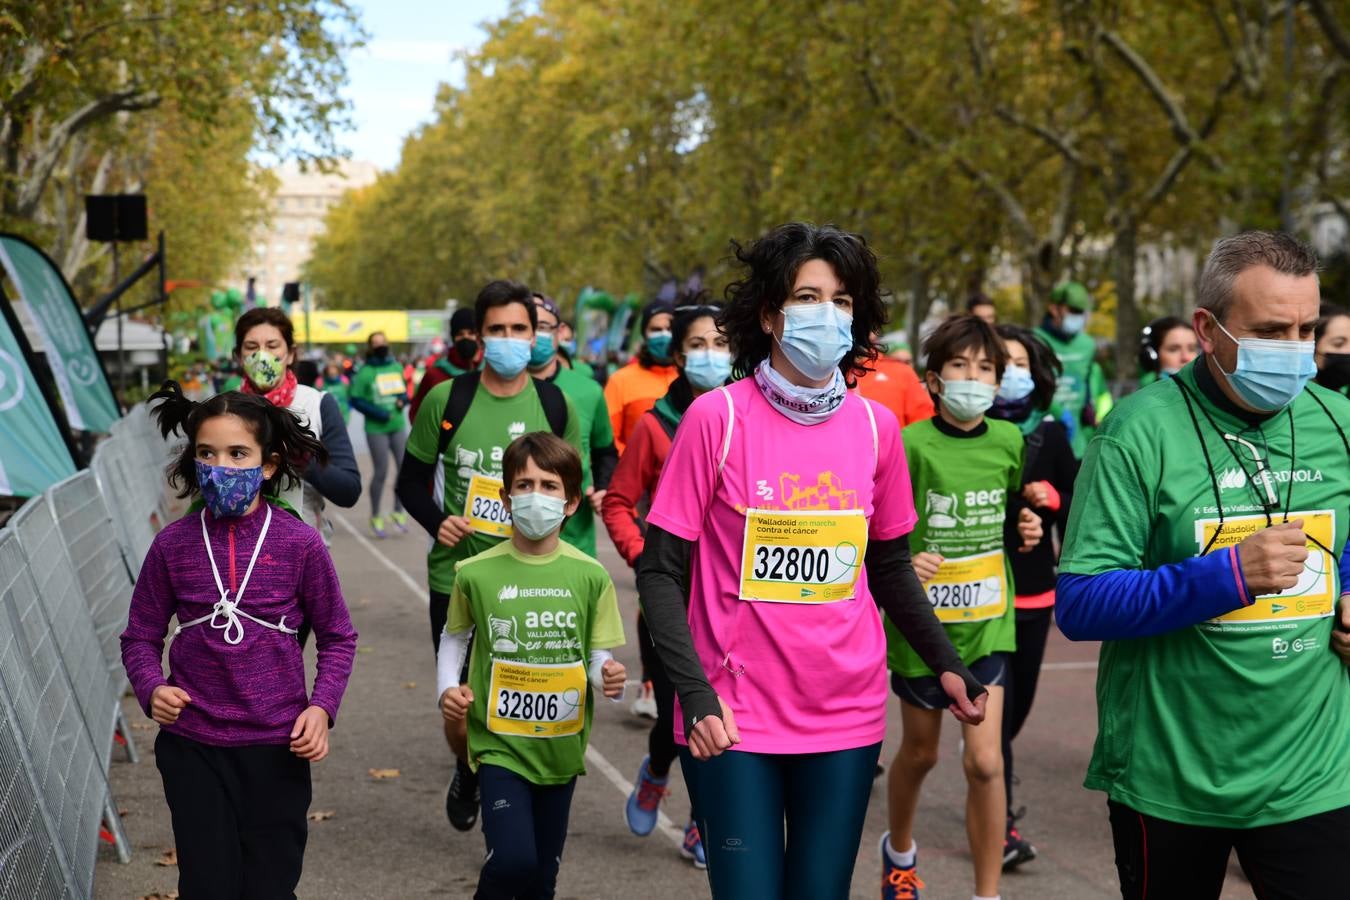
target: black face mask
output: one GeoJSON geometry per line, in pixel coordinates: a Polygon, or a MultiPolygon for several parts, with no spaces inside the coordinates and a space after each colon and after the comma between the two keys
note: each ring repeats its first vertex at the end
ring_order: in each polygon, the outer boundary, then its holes
{"type": "Polygon", "coordinates": [[[387,345],[372,349],[369,353],[368,358],[371,362],[380,363],[387,361],[390,357],[390,352],[387,345]]]}
{"type": "Polygon", "coordinates": [[[1329,389],[1338,391],[1350,385],[1350,353],[1325,353],[1323,364],[1316,378],[1317,383],[1329,389]]]}
{"type": "Polygon", "coordinates": [[[472,338],[462,338],[454,341],[452,349],[455,355],[462,360],[467,361],[473,360],[478,351],[478,342],[472,338]]]}

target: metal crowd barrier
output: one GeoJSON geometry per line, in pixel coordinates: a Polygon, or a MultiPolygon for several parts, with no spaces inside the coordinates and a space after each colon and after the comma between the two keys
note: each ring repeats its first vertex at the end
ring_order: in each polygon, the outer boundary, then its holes
{"type": "Polygon", "coordinates": [[[144,407],[139,405],[112,427],[112,435],[97,447],[91,469],[69,478],[26,503],[0,533],[0,898],[91,898],[100,833],[112,842],[121,861],[130,860],[130,849],[108,782],[114,741],[121,740],[132,763],[138,756],[121,713],[120,699],[128,686],[121,663],[119,635],[125,626],[134,578],[157,530],[167,522],[168,507],[163,475],[169,446],[155,431],[144,407]]]}

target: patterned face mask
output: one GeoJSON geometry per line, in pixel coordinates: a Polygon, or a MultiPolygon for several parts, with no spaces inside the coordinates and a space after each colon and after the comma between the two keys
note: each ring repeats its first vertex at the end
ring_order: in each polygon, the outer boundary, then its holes
{"type": "Polygon", "coordinates": [[[207,509],[217,518],[243,516],[261,489],[264,480],[262,467],[239,468],[224,466],[212,466],[200,460],[195,460],[197,483],[207,509]]]}

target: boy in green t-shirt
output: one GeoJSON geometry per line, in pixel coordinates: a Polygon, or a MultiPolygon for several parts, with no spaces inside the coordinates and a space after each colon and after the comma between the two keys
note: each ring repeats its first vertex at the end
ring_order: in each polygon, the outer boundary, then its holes
{"type": "MultiPolygon", "coordinates": [[[[925,341],[928,389],[937,399],[937,415],[904,428],[903,441],[919,518],[910,538],[915,570],[963,662],[990,692],[983,723],[963,726],[964,766],[968,782],[967,825],[975,871],[975,897],[996,898],[1003,855],[1006,803],[1002,772],[1001,723],[1008,654],[1015,648],[1012,570],[1004,553],[1005,528],[1017,531],[1026,550],[1038,544],[1042,535],[1040,518],[1019,500],[1024,440],[1016,425],[986,418],[1007,362],[1007,352],[992,326],[974,315],[949,318],[925,341]]],[[[888,775],[889,831],[883,838],[883,900],[912,896],[921,884],[916,873],[913,833],[922,781],[937,760],[942,714],[950,702],[938,680],[890,622],[885,622],[893,689],[902,701],[903,741],[888,775]]]]}
{"type": "Polygon", "coordinates": [[[514,525],[511,538],[458,564],[438,659],[438,686],[442,715],[448,723],[467,720],[469,759],[481,786],[481,819],[487,852],[475,897],[552,897],[565,840],[576,775],[584,774],[584,756],[592,719],[593,687],[612,700],[621,700],[627,671],[609,652],[625,642],[614,586],[603,566],[559,538],[564,518],[576,511],[582,499],[581,457],[567,442],[547,432],[531,432],[511,442],[502,459],[501,500],[509,505],[514,525]],[[466,683],[460,684],[460,673],[471,639],[475,642],[466,683]]]}

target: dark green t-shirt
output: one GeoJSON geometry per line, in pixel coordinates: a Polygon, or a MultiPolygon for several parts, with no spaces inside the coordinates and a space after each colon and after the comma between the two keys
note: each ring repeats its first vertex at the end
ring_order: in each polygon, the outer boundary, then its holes
{"type": "Polygon", "coordinates": [[[1063,364],[1054,399],[1055,406],[1072,414],[1076,424],[1071,442],[1075,456],[1081,459],[1095,430],[1082,424],[1082,415],[1085,408],[1094,403],[1097,395],[1106,389],[1100,367],[1095,363],[1096,344],[1087,333],[1080,333],[1065,342],[1044,328],[1037,328],[1034,333],[1047,344],[1063,364]]]}
{"type": "MultiPolygon", "coordinates": [[[[967,664],[995,652],[1015,649],[1014,596],[1011,568],[1004,552],[1004,530],[1009,498],[1020,490],[1024,440],[1018,427],[1008,422],[986,418],[986,428],[972,435],[954,436],[941,431],[933,418],[906,426],[902,435],[919,520],[909,538],[912,553],[929,552],[940,554],[945,560],[936,578],[924,587],[957,652],[967,664]]],[[[888,668],[908,678],[934,674],[887,618],[888,668]]]]}
{"type": "Polygon", "coordinates": [[[1147,815],[1205,827],[1249,828],[1287,822],[1350,804],[1350,677],[1329,645],[1339,591],[1338,561],[1346,543],[1348,485],[1347,447],[1317,400],[1350,432],[1350,401],[1312,384],[1287,409],[1256,425],[1230,414],[1208,399],[1197,385],[1194,368],[1206,364],[1203,356],[1172,379],[1161,380],[1123,400],[1104,423],[1088,451],[1076,488],[1060,566],[1062,573],[1093,575],[1120,570],[1151,570],[1199,556],[1219,529],[1211,551],[1222,551],[1268,524],[1263,505],[1274,499],[1273,522],[1304,518],[1306,531],[1331,551],[1330,556],[1312,544],[1304,575],[1296,587],[1213,620],[1153,637],[1103,642],[1097,680],[1099,732],[1085,784],[1147,815]],[[1190,389],[1195,423],[1178,382],[1190,389]],[[1258,473],[1257,457],[1270,472],[1269,481],[1258,473]]]}
{"type": "MultiPolygon", "coordinates": [[[[604,398],[603,390],[593,378],[560,365],[553,382],[568,398],[579,420],[580,448],[583,470],[583,490],[592,487],[591,449],[614,446],[614,437],[604,398]]],[[[562,531],[562,538],[591,556],[596,556],[596,532],[594,511],[589,501],[583,500],[575,514],[568,519],[562,531]]]]}
{"type": "MultiPolygon", "coordinates": [[[[428,554],[428,573],[431,590],[448,594],[454,581],[454,563],[496,546],[509,531],[509,518],[501,507],[492,505],[502,477],[501,459],[511,441],[527,432],[551,430],[532,379],[527,380],[524,390],[511,397],[496,397],[480,384],[464,419],[449,442],[435,485],[437,502],[447,515],[470,515],[475,512],[469,496],[471,484],[478,484],[477,503],[481,517],[504,525],[499,534],[491,534],[486,527],[467,536],[452,549],[436,542],[428,554]]],[[[422,402],[407,443],[407,452],[424,463],[435,464],[439,445],[440,429],[453,380],[433,386],[422,402]]],[[[568,417],[565,439],[580,451],[579,417],[568,400],[568,417]]]]}
{"type": "Polygon", "coordinates": [[[467,720],[471,766],[476,770],[483,762],[507,768],[534,784],[561,784],[584,772],[584,757],[595,699],[586,674],[591,650],[615,648],[625,641],[613,583],[600,563],[561,540],[555,552],[542,556],[527,556],[506,541],[458,564],[445,630],[452,634],[475,627],[468,682],[475,696],[467,720]]]}
{"type": "Polygon", "coordinates": [[[396,434],[404,429],[404,417],[401,409],[407,402],[407,385],[403,375],[403,366],[396,360],[391,359],[381,363],[367,362],[358,369],[352,378],[349,394],[351,399],[363,400],[371,403],[389,414],[389,418],[382,422],[368,416],[363,417],[365,432],[372,434],[396,434]]]}

